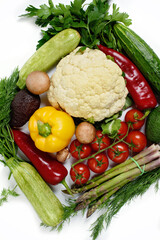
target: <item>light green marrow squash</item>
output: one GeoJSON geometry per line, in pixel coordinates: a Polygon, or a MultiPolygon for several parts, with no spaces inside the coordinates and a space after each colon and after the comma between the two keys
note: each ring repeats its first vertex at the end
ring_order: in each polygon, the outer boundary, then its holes
{"type": "Polygon", "coordinates": [[[116,37],[120,43],[124,51],[135,65],[137,66],[144,76],[150,83],[153,88],[158,92],[160,93],[160,60],[159,58],[150,46],[139,36],[132,30],[126,26],[119,23],[118,23],[114,25],[114,30],[116,37]]]}
{"type": "Polygon", "coordinates": [[[78,45],[80,41],[80,36],[78,32],[76,30],[72,29],[66,29],[54,36],[38,49],[29,59],[23,66],[20,71],[19,75],[19,79],[17,83],[17,86],[21,89],[25,88],[26,79],[29,73],[33,71],[42,71],[46,72],[47,71],[52,67],[62,58],[68,54],[75,49],[78,45]]]}
{"type": "Polygon", "coordinates": [[[43,223],[49,226],[53,226],[53,227],[57,225],[63,220],[63,216],[64,212],[62,204],[52,191],[51,189],[45,182],[33,166],[26,162],[19,162],[13,158],[9,158],[11,159],[7,160],[7,164],[11,171],[15,180],[22,191],[26,196],[36,211],[43,223]]]}

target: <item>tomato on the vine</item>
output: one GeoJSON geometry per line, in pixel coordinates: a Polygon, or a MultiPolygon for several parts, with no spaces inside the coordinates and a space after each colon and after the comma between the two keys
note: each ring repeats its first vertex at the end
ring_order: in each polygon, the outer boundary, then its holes
{"type": "Polygon", "coordinates": [[[82,144],[76,139],[75,139],[71,142],[69,150],[70,154],[71,152],[72,157],[76,158],[78,161],[78,159],[82,159],[88,157],[91,153],[92,150],[90,145],[88,144],[82,144]]]}
{"type": "Polygon", "coordinates": [[[111,143],[111,141],[109,137],[105,134],[104,133],[103,135],[101,130],[97,130],[96,132],[96,136],[95,138],[91,143],[91,148],[96,152],[103,149],[107,148],[111,143]]]}
{"type": "Polygon", "coordinates": [[[118,135],[117,133],[119,139],[121,139],[127,135],[128,130],[128,126],[126,122],[121,121],[121,123],[120,127],[118,131],[118,135]]]}
{"type": "Polygon", "coordinates": [[[137,153],[143,150],[147,145],[147,139],[146,137],[142,132],[134,130],[135,131],[131,131],[126,138],[126,142],[130,144],[130,147],[128,148],[132,149],[130,150],[137,153]]]}
{"type": "Polygon", "coordinates": [[[90,171],[87,165],[86,165],[82,163],[78,163],[78,164],[71,168],[70,171],[70,176],[73,182],[78,185],[83,184],[87,182],[90,176],[90,171]]]}
{"type": "Polygon", "coordinates": [[[113,146],[111,147],[113,148],[109,148],[107,152],[109,157],[113,162],[117,163],[121,163],[123,162],[128,158],[129,154],[129,149],[127,145],[127,144],[124,143],[124,142],[120,142],[118,143],[113,146]]]}
{"type": "Polygon", "coordinates": [[[102,173],[108,168],[109,162],[108,158],[107,157],[104,153],[100,153],[95,156],[95,157],[88,159],[88,165],[91,170],[96,173],[102,173]]]}
{"type": "Polygon", "coordinates": [[[141,119],[143,120],[140,119],[145,115],[142,112],[137,109],[132,109],[128,111],[125,116],[125,122],[129,123],[131,124],[130,129],[135,130],[137,130],[142,129],[140,128],[144,125],[145,119],[141,119]]]}

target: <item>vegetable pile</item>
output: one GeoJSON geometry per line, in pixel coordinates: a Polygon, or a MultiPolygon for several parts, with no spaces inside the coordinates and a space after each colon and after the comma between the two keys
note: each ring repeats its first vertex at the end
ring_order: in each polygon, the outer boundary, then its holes
{"type": "MultiPolygon", "coordinates": [[[[118,7],[113,3],[112,13],[108,13],[110,9],[109,1],[94,0],[84,8],[85,0],[75,0],[68,5],[60,4],[56,6],[49,0],[48,5],[41,5],[39,9],[30,5],[22,16],[36,17],[35,23],[43,28],[48,26],[48,30],[42,30],[43,36],[37,46],[37,50],[24,65],[20,71],[17,67],[9,78],[1,79],[0,84],[0,146],[1,162],[9,168],[17,184],[31,203],[44,225],[57,228],[61,228],[64,222],[76,214],[78,210],[86,209],[86,216],[90,217],[97,209],[103,209],[103,212],[93,225],[91,237],[95,240],[99,235],[103,227],[111,222],[112,217],[129,201],[135,197],[141,195],[154,183],[160,179],[160,109],[155,92],[159,93],[160,65],[160,60],[148,44],[129,28],[131,21],[127,13],[120,13],[118,7]],[[66,206],[61,203],[49,186],[63,183],[65,188],[64,192],[69,200],[66,206]],[[51,79],[46,71],[56,65],[56,71],[51,79]],[[53,106],[42,106],[42,94],[53,106]],[[26,155],[28,161],[19,158],[18,148],[26,155]],[[74,185],[69,187],[66,180],[68,176],[74,185]],[[99,55],[105,60],[102,69],[99,55]],[[124,86],[123,93],[120,91],[122,82],[124,86]],[[27,133],[22,129],[27,124],[27,133]],[[66,162],[70,163],[69,169],[65,166],[66,162]],[[121,102],[120,93],[123,100],[123,105],[121,102]],[[107,75],[103,76],[106,70],[107,75]]],[[[0,205],[7,200],[8,195],[17,196],[15,189],[4,189],[1,194],[0,205]]]]}

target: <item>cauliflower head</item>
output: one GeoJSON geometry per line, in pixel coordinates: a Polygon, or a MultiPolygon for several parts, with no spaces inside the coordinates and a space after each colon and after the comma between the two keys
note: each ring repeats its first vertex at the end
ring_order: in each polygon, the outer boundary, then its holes
{"type": "Polygon", "coordinates": [[[106,55],[101,51],[97,49],[91,49],[87,48],[81,52],[78,47],[72,52],[61,60],[58,64],[54,73],[51,79],[50,87],[47,94],[49,102],[53,107],[62,109],[72,116],[87,119],[94,119],[94,121],[100,121],[106,118],[111,116],[116,113],[122,109],[125,103],[126,96],[128,92],[126,86],[125,81],[122,75],[122,71],[116,63],[109,59],[107,59],[106,55]]]}

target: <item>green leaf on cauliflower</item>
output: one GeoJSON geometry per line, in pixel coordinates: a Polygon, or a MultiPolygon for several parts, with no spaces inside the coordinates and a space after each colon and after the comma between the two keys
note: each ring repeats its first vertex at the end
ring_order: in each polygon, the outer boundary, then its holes
{"type": "Polygon", "coordinates": [[[117,135],[118,131],[120,128],[121,124],[121,120],[119,119],[115,119],[113,120],[108,122],[101,125],[102,131],[103,134],[107,134],[110,138],[115,138],[117,135]]]}
{"type": "Polygon", "coordinates": [[[125,105],[123,106],[123,110],[125,110],[132,106],[133,106],[133,100],[132,99],[128,94],[126,98],[125,105]]]}

